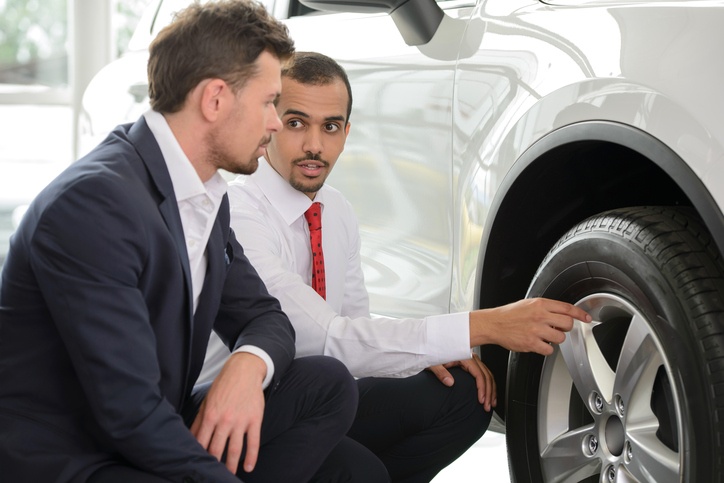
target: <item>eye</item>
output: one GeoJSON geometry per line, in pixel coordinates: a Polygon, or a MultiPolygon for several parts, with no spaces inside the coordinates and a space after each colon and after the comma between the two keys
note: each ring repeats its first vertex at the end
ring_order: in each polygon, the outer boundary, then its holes
{"type": "Polygon", "coordinates": [[[340,128],[338,124],[332,123],[328,123],[324,125],[324,130],[327,132],[332,133],[338,131],[340,128]]]}
{"type": "Polygon", "coordinates": [[[298,128],[302,126],[302,122],[300,120],[296,119],[292,119],[288,121],[287,124],[290,128],[298,128]]]}

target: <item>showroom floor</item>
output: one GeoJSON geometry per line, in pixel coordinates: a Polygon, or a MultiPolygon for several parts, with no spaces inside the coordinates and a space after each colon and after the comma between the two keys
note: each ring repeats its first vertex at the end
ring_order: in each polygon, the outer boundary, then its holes
{"type": "Polygon", "coordinates": [[[507,456],[505,442],[505,438],[503,434],[491,431],[487,433],[463,455],[434,478],[431,483],[476,483],[480,482],[499,483],[510,483],[507,461],[507,456]]]}

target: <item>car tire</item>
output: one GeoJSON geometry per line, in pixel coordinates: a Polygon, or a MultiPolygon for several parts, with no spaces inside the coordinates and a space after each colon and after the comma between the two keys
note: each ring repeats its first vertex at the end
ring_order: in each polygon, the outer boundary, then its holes
{"type": "Polygon", "coordinates": [[[594,317],[590,325],[577,321],[564,342],[548,357],[527,353],[511,353],[508,374],[506,437],[512,482],[698,482],[723,483],[724,475],[724,262],[706,229],[691,209],[668,207],[636,207],[608,211],[578,224],[559,240],[541,264],[530,287],[528,296],[563,300],[582,307],[594,317]]]}

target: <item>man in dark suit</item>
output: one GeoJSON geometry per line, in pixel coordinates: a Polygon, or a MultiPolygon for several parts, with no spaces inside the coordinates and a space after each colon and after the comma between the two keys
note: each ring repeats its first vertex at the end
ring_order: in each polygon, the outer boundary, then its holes
{"type": "Polygon", "coordinates": [[[275,298],[269,295],[229,228],[228,202],[218,168],[238,173],[252,173],[271,133],[281,127],[273,104],[280,91],[280,65],[294,50],[286,29],[257,3],[222,1],[187,8],[156,39],[150,48],[149,81],[152,109],[135,123],[120,126],[90,154],[67,169],[36,198],[14,236],[0,283],[0,478],[4,482],[160,482],[305,481],[311,479],[350,426],[356,409],[356,385],[342,364],[325,356],[294,360],[294,331],[275,298]],[[215,330],[233,353],[213,384],[194,389],[211,330],[215,330]]]}

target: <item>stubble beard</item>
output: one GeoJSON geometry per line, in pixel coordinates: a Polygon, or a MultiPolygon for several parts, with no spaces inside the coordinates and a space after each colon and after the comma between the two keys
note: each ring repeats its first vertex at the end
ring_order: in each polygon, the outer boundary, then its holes
{"type": "Polygon", "coordinates": [[[290,185],[297,190],[304,193],[316,193],[323,187],[329,172],[329,162],[324,160],[318,155],[311,155],[301,158],[295,159],[292,164],[295,165],[311,160],[322,162],[324,165],[327,174],[322,177],[312,180],[302,176],[302,180],[292,174],[289,181],[290,185]],[[315,184],[308,184],[313,180],[315,184]]]}
{"type": "MultiPolygon", "coordinates": [[[[222,169],[233,174],[248,175],[252,174],[258,169],[258,158],[254,156],[248,159],[246,163],[240,161],[227,153],[223,146],[219,141],[217,133],[210,133],[208,141],[209,149],[209,156],[212,163],[218,169],[222,169]]],[[[268,143],[268,138],[264,138],[259,144],[260,145],[268,143]]]]}

